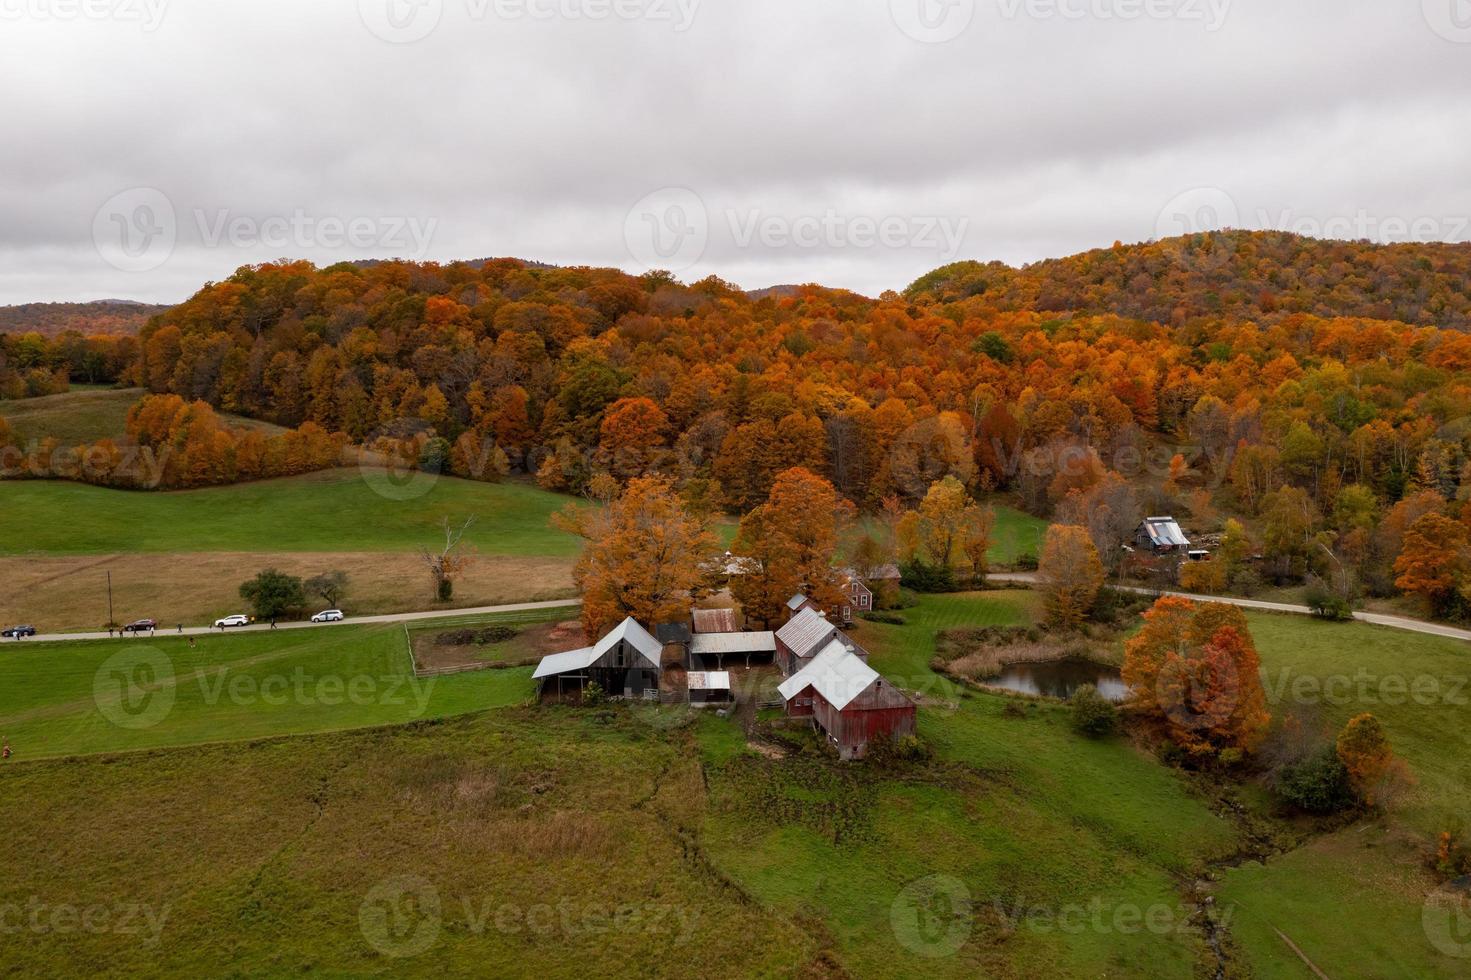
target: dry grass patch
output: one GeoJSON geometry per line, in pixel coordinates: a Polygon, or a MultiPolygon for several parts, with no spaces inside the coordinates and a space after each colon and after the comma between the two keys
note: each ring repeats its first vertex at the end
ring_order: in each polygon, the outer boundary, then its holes
{"type": "Polygon", "coordinates": [[[1105,649],[1095,642],[1077,635],[1053,634],[1042,627],[986,627],[982,628],[943,630],[937,636],[934,669],[974,681],[985,681],[999,676],[1007,665],[1072,660],[1108,661],[1105,649]]]}
{"type": "MultiPolygon", "coordinates": [[[[304,578],[336,568],[348,572],[351,582],[342,606],[350,616],[387,614],[428,609],[478,606],[566,598],[574,593],[569,559],[524,557],[480,557],[457,581],[453,607],[432,603],[429,579],[416,555],[402,553],[203,553],[0,558],[0,619],[35,624],[45,632],[99,630],[107,619],[107,573],[111,572],[114,616],[120,623],[151,616],[165,626],[202,624],[241,610],[238,586],[260,570],[273,567],[304,578]]],[[[320,600],[310,599],[314,609],[326,607],[320,600]]]]}

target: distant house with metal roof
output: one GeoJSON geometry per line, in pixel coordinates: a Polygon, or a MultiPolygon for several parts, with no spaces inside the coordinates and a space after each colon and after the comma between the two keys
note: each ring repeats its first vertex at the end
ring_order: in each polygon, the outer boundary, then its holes
{"type": "Polygon", "coordinates": [[[1135,531],[1135,546],[1156,555],[1179,554],[1184,555],[1190,551],[1192,545],[1172,516],[1146,518],[1135,531]]]}
{"type": "Polygon", "coordinates": [[[657,698],[664,644],[630,616],[590,647],[550,655],[544,658],[533,674],[543,692],[553,689],[560,695],[570,690],[580,694],[589,684],[596,683],[609,695],[630,698],[657,698]]]}
{"type": "Polygon", "coordinates": [[[911,734],[915,731],[917,708],[914,702],[882,677],[858,656],[857,648],[843,634],[838,634],[818,651],[802,669],[791,675],[778,687],[789,716],[810,717],[817,728],[826,734],[844,760],[864,757],[873,741],[911,734]]]}

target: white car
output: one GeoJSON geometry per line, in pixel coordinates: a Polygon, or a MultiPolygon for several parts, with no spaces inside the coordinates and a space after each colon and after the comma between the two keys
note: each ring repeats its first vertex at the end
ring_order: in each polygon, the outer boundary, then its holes
{"type": "Polygon", "coordinates": [[[318,613],[311,618],[311,623],[321,623],[336,622],[344,620],[344,615],[342,611],[335,609],[330,609],[318,613]]]}
{"type": "Polygon", "coordinates": [[[248,625],[250,621],[246,615],[242,614],[235,614],[215,621],[214,626],[216,628],[242,627],[248,625]]]}

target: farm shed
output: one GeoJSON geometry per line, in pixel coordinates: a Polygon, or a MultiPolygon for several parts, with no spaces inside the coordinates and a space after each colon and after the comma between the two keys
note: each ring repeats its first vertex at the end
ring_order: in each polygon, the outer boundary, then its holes
{"type": "Polygon", "coordinates": [[[837,634],[837,628],[813,608],[805,608],[775,633],[777,661],[784,675],[788,677],[800,670],[811,658],[837,634]]]}
{"type": "Polygon", "coordinates": [[[821,611],[813,601],[803,593],[797,593],[788,600],[785,605],[787,610],[788,620],[792,619],[802,611],[808,609],[820,613],[821,611]]]}
{"type": "Polygon", "coordinates": [[[740,658],[748,668],[753,663],[770,663],[774,658],[777,647],[775,634],[771,632],[730,632],[726,633],[698,633],[690,640],[691,668],[696,669],[708,667],[713,663],[717,669],[723,669],[727,658],[740,658]]]}
{"type": "Polygon", "coordinates": [[[779,686],[789,717],[811,717],[817,728],[826,734],[844,760],[864,757],[872,741],[911,734],[915,731],[917,708],[910,699],[865,663],[845,638],[839,637],[827,644],[807,666],[779,686]]]}
{"type": "Polygon", "coordinates": [[[690,705],[717,705],[733,703],[734,698],[732,688],[730,674],[724,671],[713,672],[691,671],[688,675],[688,697],[690,705]]]}
{"type": "Polygon", "coordinates": [[[1190,550],[1191,544],[1173,517],[1148,517],[1135,531],[1135,545],[1156,555],[1184,553],[1190,550]]]}
{"type": "Polygon", "coordinates": [[[630,698],[658,697],[663,644],[633,619],[629,617],[591,647],[551,655],[544,658],[533,675],[542,691],[553,688],[559,695],[571,689],[580,693],[589,683],[597,683],[609,695],[630,698]]]}

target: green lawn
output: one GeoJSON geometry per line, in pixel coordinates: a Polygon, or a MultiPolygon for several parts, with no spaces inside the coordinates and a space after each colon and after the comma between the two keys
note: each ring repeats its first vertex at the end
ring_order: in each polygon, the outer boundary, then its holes
{"type": "Polygon", "coordinates": [[[1385,724],[1398,754],[1407,761],[1419,784],[1386,823],[1357,824],[1266,864],[1248,864],[1226,875],[1219,898],[1239,911],[1233,929],[1258,977],[1297,978],[1311,975],[1276,933],[1282,931],[1328,976],[1471,977],[1471,959],[1450,957],[1436,950],[1422,924],[1422,908],[1434,885],[1418,866],[1439,831],[1456,828],[1471,832],[1471,683],[1471,647],[1459,641],[1359,624],[1325,624],[1302,617],[1254,614],[1248,616],[1262,659],[1268,697],[1276,714],[1293,705],[1319,712],[1326,730],[1335,730],[1357,713],[1372,712],[1385,724]]]}
{"type": "MultiPolygon", "coordinates": [[[[9,738],[18,759],[130,750],[328,731],[407,722],[524,702],[533,695],[529,667],[420,679],[413,678],[403,626],[368,625],[200,637],[192,650],[181,637],[46,644],[13,643],[0,646],[0,733],[9,738]]],[[[482,617],[477,622],[535,623],[546,619],[546,612],[482,617]]]]}
{"type": "MultiPolygon", "coordinates": [[[[475,672],[410,685],[403,628],[364,626],[204,638],[192,652],[180,638],[0,647],[0,727],[18,753],[0,772],[0,904],[31,900],[83,909],[132,903],[169,914],[156,943],[113,932],[57,931],[0,946],[0,973],[455,975],[493,964],[498,975],[625,974],[927,976],[1212,976],[1215,960],[1182,899],[1186,886],[1240,848],[1237,828],[1192,791],[1187,780],[1119,738],[1092,742],[1072,733],[1066,706],[1014,700],[939,683],[928,666],[938,628],[1030,622],[1038,597],[1026,591],[924,596],[899,625],[860,624],[856,634],[879,671],[926,696],[919,721],[929,760],[839,765],[806,748],[779,760],[750,751],[736,720],[645,706],[584,710],[520,707],[530,696],[529,669],[475,672]],[[385,926],[372,907],[407,876],[438,901],[437,927],[423,953],[391,958],[414,933],[385,926]],[[619,902],[644,912],[622,934],[564,925],[619,902]],[[569,908],[545,931],[513,927],[532,907],[569,908]],[[122,757],[32,761],[43,755],[152,750],[122,757]],[[692,915],[661,932],[649,920],[674,908],[692,915]],[[156,653],[102,669],[113,653],[156,653]],[[300,739],[197,745],[314,732],[300,739]]],[[[1288,935],[1329,977],[1466,976],[1465,962],[1436,953],[1420,924],[1427,885],[1409,837],[1464,808],[1470,756],[1463,705],[1375,705],[1421,782],[1401,819],[1355,825],[1267,863],[1226,871],[1215,890],[1242,976],[1312,977],[1277,933],[1288,935]]],[[[1439,677],[1446,697],[1467,666],[1466,646],[1427,636],[1253,614],[1271,696],[1302,676],[1370,673],[1383,700],[1385,676],[1439,677]]],[[[1331,725],[1366,707],[1358,700],[1324,708],[1331,725]]],[[[526,625],[546,614],[504,617],[526,625]]]]}
{"type": "Polygon", "coordinates": [[[478,520],[465,539],[485,555],[573,556],[579,548],[575,538],[549,528],[548,518],[570,500],[523,483],[486,484],[445,477],[423,477],[423,493],[402,500],[378,472],[361,473],[354,468],[233,486],[163,493],[126,492],[71,483],[30,481],[0,481],[0,555],[131,552],[410,551],[441,538],[440,522],[445,516],[456,522],[473,514],[478,520]]]}
{"type": "Polygon", "coordinates": [[[886,773],[871,763],[842,769],[801,755],[776,763],[739,750],[719,724],[706,718],[699,734],[710,771],[711,814],[706,846],[744,889],[797,920],[816,919],[846,970],[857,976],[1193,976],[1210,955],[1181,903],[1177,879],[1232,851],[1233,829],[1190,794],[1183,780],[1120,740],[1092,742],[1072,734],[1063,707],[1037,705],[1018,718],[1002,713],[1007,700],[938,684],[928,668],[935,630],[956,626],[1028,623],[1036,598],[1029,592],[924,596],[902,627],[864,623],[857,632],[875,667],[898,683],[955,701],[921,710],[921,732],[937,754],[930,763],[886,773]],[[904,918],[932,885],[939,885],[938,916],[925,929],[904,918]],[[1170,917],[1170,927],[1154,930],[1134,927],[1134,914],[1170,917]],[[947,918],[957,889],[972,913],[965,919],[947,918]]]}

